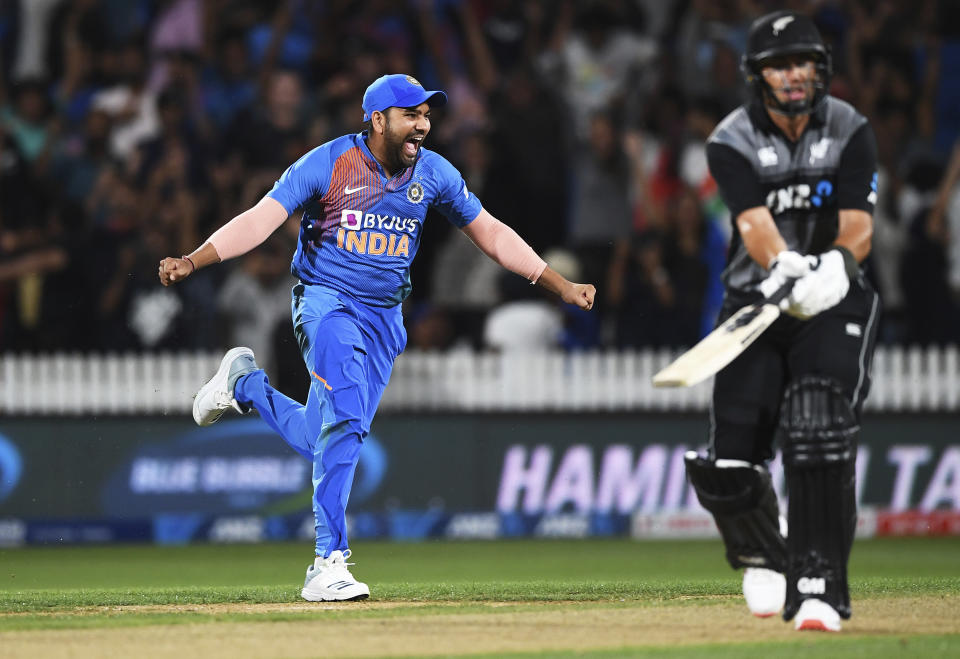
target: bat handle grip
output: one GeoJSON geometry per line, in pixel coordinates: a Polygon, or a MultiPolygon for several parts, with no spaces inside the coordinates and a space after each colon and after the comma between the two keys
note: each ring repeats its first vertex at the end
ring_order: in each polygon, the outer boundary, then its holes
{"type": "Polygon", "coordinates": [[[784,284],[767,298],[764,300],[764,304],[771,304],[778,305],[783,300],[787,298],[792,290],[797,278],[789,278],[784,284]]]}

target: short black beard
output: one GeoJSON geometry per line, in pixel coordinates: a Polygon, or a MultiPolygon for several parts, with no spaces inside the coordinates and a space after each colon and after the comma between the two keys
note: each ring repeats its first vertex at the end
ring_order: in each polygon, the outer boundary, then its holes
{"type": "Polygon", "coordinates": [[[386,148],[386,155],[389,160],[390,170],[395,173],[411,166],[415,163],[419,150],[408,164],[403,153],[403,148],[407,138],[405,137],[395,144],[387,137],[390,133],[390,123],[387,118],[385,125],[384,139],[386,148]]]}
{"type": "Polygon", "coordinates": [[[770,85],[764,82],[766,86],[764,104],[773,112],[789,117],[793,117],[811,113],[813,109],[814,101],[816,97],[815,87],[811,86],[810,96],[801,100],[789,101],[783,103],[778,100],[775,93],[770,85]]]}

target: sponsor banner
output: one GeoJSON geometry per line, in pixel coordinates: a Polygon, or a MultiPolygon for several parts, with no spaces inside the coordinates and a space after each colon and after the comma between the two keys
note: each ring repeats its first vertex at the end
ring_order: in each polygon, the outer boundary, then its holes
{"type": "MultiPolygon", "coordinates": [[[[680,444],[652,443],[645,445],[612,444],[600,445],[582,443],[564,447],[547,444],[514,444],[506,449],[498,488],[496,509],[500,512],[550,513],[570,510],[583,513],[638,512],[649,514],[702,510],[686,477],[683,455],[696,446],[680,444]]],[[[943,446],[904,442],[887,446],[863,443],[859,448],[856,461],[858,503],[888,508],[894,511],[917,510],[925,513],[940,509],[960,511],[960,443],[943,446]]],[[[788,499],[780,452],[769,465],[775,489],[782,504],[788,499]]]]}
{"type": "Polygon", "coordinates": [[[500,537],[500,516],[495,513],[466,513],[452,516],[445,530],[445,537],[452,539],[496,539],[500,537]]]}
{"type": "MultiPolygon", "coordinates": [[[[714,533],[687,482],[683,462],[684,451],[702,448],[709,427],[705,416],[672,414],[478,415],[385,415],[377,420],[363,447],[350,500],[350,537],[412,539],[428,537],[477,538],[540,536],[632,535],[636,537],[711,537],[714,533]]],[[[286,445],[260,418],[226,419],[209,428],[198,429],[189,419],[165,417],[93,419],[17,419],[0,421],[0,545],[13,546],[29,542],[90,542],[146,539],[163,542],[313,539],[312,465],[286,445]]],[[[955,516],[960,512],[960,419],[952,415],[874,415],[865,418],[857,460],[857,497],[862,512],[859,534],[957,534],[955,516]]],[[[776,489],[783,505],[787,495],[779,457],[770,465],[776,489]]]]}
{"type": "MultiPolygon", "coordinates": [[[[464,540],[524,537],[562,538],[572,539],[603,536],[630,537],[638,541],[665,540],[720,539],[711,517],[704,512],[685,512],[626,515],[600,515],[559,514],[527,515],[488,513],[465,513],[447,514],[434,511],[405,511],[389,513],[364,513],[349,516],[348,525],[350,539],[412,541],[441,538],[464,540]]],[[[314,539],[313,515],[296,515],[269,517],[254,515],[221,516],[189,515],[168,515],[140,521],[103,520],[99,521],[69,520],[64,521],[0,519],[0,547],[16,547],[28,544],[51,545],[130,542],[154,542],[160,544],[183,544],[192,542],[241,543],[296,541],[311,545],[314,539]]],[[[857,538],[896,536],[960,536],[960,512],[889,512],[866,508],[859,512],[857,538]]]]}
{"type": "MultiPolygon", "coordinates": [[[[312,463],[294,452],[260,419],[226,421],[202,430],[181,420],[151,419],[136,421],[113,419],[65,424],[43,420],[0,423],[0,517],[71,519],[133,518],[150,519],[158,515],[274,515],[311,510],[312,463]]],[[[386,453],[375,434],[365,439],[350,501],[360,505],[378,489],[386,471],[386,453]]]]}
{"type": "Polygon", "coordinates": [[[135,520],[131,521],[112,519],[105,520],[42,520],[25,523],[27,544],[53,545],[68,544],[107,544],[121,542],[141,542],[153,540],[151,524],[147,521],[135,520]]]}
{"type": "Polygon", "coordinates": [[[0,547],[14,547],[26,544],[27,538],[27,524],[22,520],[10,518],[11,519],[0,519],[0,547]]]}
{"type": "MultiPolygon", "coordinates": [[[[301,508],[310,500],[312,464],[290,450],[261,422],[248,423],[241,421],[183,433],[172,441],[142,444],[114,469],[102,493],[102,511],[109,515],[148,515],[155,512],[191,511],[198,513],[263,510],[272,507],[288,507],[301,508]]],[[[370,435],[365,443],[363,465],[359,470],[353,495],[362,501],[376,485],[383,472],[382,449],[376,437],[370,435]]]]}
{"type": "Polygon", "coordinates": [[[908,511],[902,512],[883,512],[877,514],[876,525],[876,536],[953,536],[960,535],[960,511],[934,511],[930,512],[908,511]]]}
{"type": "MultiPolygon", "coordinates": [[[[858,511],[856,538],[894,536],[927,536],[960,535],[960,511],[939,511],[923,512],[917,511],[895,512],[862,506],[858,511]]],[[[636,539],[708,539],[721,537],[711,515],[704,510],[649,514],[637,513],[631,519],[630,536],[636,539]]]]}
{"type": "Polygon", "coordinates": [[[711,515],[703,509],[699,511],[667,513],[636,513],[631,520],[630,536],[636,539],[693,539],[720,538],[719,533],[711,515]]]}

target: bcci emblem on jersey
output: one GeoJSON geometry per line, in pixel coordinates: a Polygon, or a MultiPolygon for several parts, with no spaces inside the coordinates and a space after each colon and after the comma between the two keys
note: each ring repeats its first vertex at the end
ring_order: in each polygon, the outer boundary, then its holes
{"type": "Polygon", "coordinates": [[[407,189],[407,199],[412,203],[420,203],[423,197],[423,188],[418,182],[412,182],[407,189]]]}

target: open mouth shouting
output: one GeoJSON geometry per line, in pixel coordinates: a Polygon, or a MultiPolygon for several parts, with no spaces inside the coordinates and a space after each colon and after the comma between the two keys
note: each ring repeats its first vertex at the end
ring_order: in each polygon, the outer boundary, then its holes
{"type": "Polygon", "coordinates": [[[416,156],[425,136],[424,134],[414,134],[405,140],[402,146],[402,153],[406,159],[411,160],[416,156]]]}

